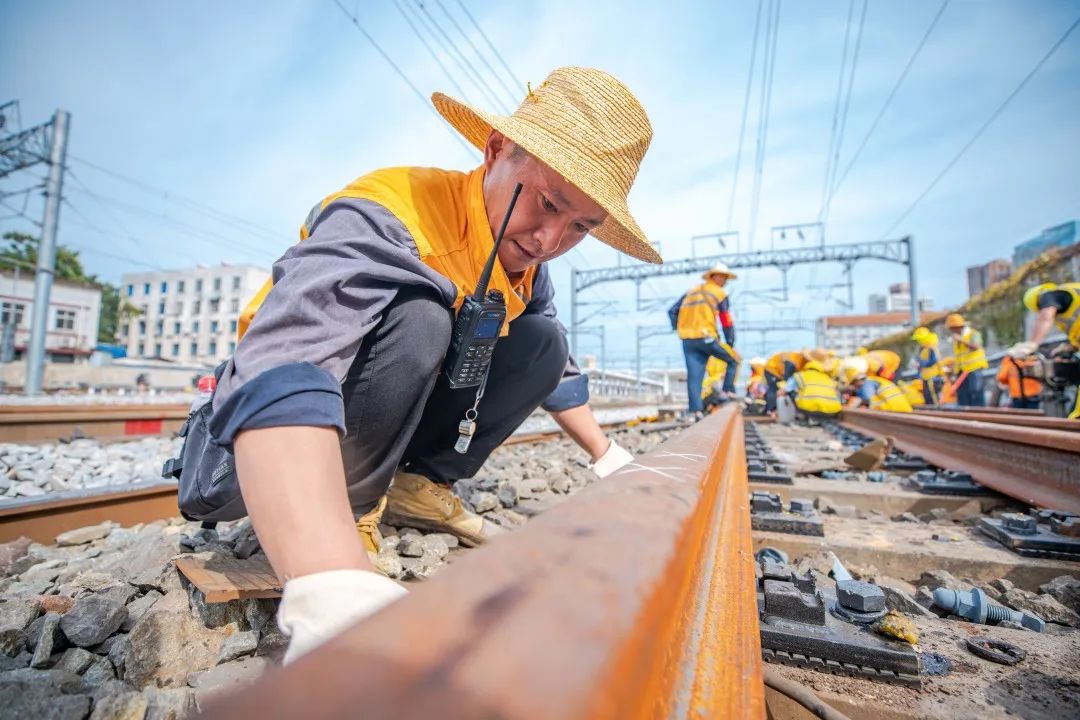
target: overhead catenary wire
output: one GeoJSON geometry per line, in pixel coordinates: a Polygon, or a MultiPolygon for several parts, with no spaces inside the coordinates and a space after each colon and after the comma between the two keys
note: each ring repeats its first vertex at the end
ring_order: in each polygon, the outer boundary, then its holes
{"type": "Polygon", "coordinates": [[[838,74],[828,146],[822,184],[821,199],[817,218],[820,222],[824,214],[829,192],[831,173],[839,125],[839,117],[842,105],[842,97],[847,65],[849,46],[856,0],[849,0],[849,4],[842,51],[840,69],[838,74]]]}
{"type": "Polygon", "coordinates": [[[758,3],[745,90],[734,168],[725,229],[730,230],[732,226],[743,148],[750,102],[752,92],[755,64],[760,33],[761,19],[764,0],[758,0],[758,3]]]}
{"type": "Polygon", "coordinates": [[[523,92],[526,88],[525,84],[521,82],[513,72],[509,65],[479,24],[461,0],[455,0],[462,11],[479,33],[514,83],[518,87],[519,93],[523,92]]]}
{"type": "Polygon", "coordinates": [[[492,105],[492,107],[509,115],[511,109],[499,98],[480,74],[472,62],[429,11],[426,4],[421,0],[416,0],[416,6],[442,39],[450,55],[470,80],[480,91],[492,105]]]}
{"type": "Polygon", "coordinates": [[[469,36],[447,9],[441,0],[436,0],[436,2],[444,14],[453,26],[461,35],[476,55],[506,93],[512,103],[516,104],[520,99],[520,94],[512,91],[491,65],[483,53],[478,49],[469,36]]]}
{"type": "Polygon", "coordinates": [[[748,249],[753,249],[758,217],[760,198],[767,146],[767,139],[772,90],[781,5],[781,0],[769,0],[766,14],[767,20],[759,105],[754,179],[751,200],[748,233],[748,249]]]}
{"type": "Polygon", "coordinates": [[[837,192],[858,160],[908,75],[914,64],[924,48],[951,0],[943,0],[941,5],[911,56],[895,82],[885,100],[867,131],[864,135],[844,170],[834,185],[833,194],[837,192]]]}
{"type": "Polygon", "coordinates": [[[471,104],[473,102],[446,65],[432,47],[412,18],[408,13],[416,11],[407,3],[403,3],[399,0],[392,0],[395,6],[406,22],[451,83],[459,94],[462,99],[471,104]],[[408,12],[405,7],[409,8],[408,12]]]}
{"type": "Polygon", "coordinates": [[[1080,17],[1079,16],[1046,52],[1032,68],[980,126],[973,135],[947,163],[926,187],[882,235],[881,240],[886,239],[932,191],[943,178],[948,174],[1026,86],[1030,81],[1076,29],[1080,24],[1080,17]]]}
{"type": "Polygon", "coordinates": [[[420,101],[438,120],[441,126],[464,148],[471,159],[476,159],[478,151],[469,144],[438,112],[430,102],[375,39],[360,23],[358,18],[347,10],[339,0],[331,0],[350,21],[353,25],[368,41],[391,67],[402,81],[406,84],[420,101]]]}
{"type": "Polygon", "coordinates": [[[863,0],[861,12],[843,106],[840,116],[840,121],[831,169],[828,194],[821,219],[822,225],[822,233],[825,234],[832,200],[835,193],[835,181],[841,153],[859,59],[869,0],[863,0]]]}

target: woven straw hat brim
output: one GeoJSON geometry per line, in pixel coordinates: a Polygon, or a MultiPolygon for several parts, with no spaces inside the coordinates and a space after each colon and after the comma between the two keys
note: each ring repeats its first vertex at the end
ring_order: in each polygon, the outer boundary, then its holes
{"type": "Polygon", "coordinates": [[[608,212],[605,221],[590,233],[596,238],[622,252],[646,262],[659,264],[664,261],[649,242],[629,211],[625,199],[617,190],[594,178],[578,161],[578,153],[573,144],[530,122],[517,117],[496,115],[479,110],[443,93],[436,92],[432,96],[432,102],[439,113],[473,145],[483,151],[492,130],[497,130],[526,151],[543,162],[608,212]]]}

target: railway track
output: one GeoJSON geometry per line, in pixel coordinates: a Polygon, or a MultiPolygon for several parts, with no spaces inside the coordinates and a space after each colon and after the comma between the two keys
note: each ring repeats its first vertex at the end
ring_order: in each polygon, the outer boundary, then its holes
{"type": "Polygon", "coordinates": [[[157,405],[88,405],[39,406],[0,406],[0,442],[21,443],[52,441],[84,437],[104,439],[131,438],[150,435],[159,435],[178,431],[189,413],[189,406],[179,404],[157,405]]]}
{"type": "Polygon", "coordinates": [[[893,413],[871,410],[854,409],[843,411],[841,425],[870,435],[893,437],[900,450],[917,455],[938,466],[967,472],[979,483],[1031,505],[1080,514],[1080,433],[1074,431],[1021,425],[1018,420],[1051,420],[1017,415],[1017,424],[973,418],[967,412],[951,418],[944,413],[893,413]]]}
{"type": "Polygon", "coordinates": [[[600,483],[596,483],[503,538],[464,557],[450,570],[418,585],[407,597],[296,663],[212,709],[208,717],[340,717],[362,712],[372,717],[512,717],[569,718],[700,717],[764,718],[765,709],[741,417],[731,407],[702,421],[600,483]]]}

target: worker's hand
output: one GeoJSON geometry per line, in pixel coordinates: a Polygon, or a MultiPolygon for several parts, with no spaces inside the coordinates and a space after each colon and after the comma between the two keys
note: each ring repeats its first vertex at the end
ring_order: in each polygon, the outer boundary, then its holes
{"type": "Polygon", "coordinates": [[[633,460],[633,455],[612,440],[606,452],[593,463],[589,464],[589,469],[593,471],[599,478],[604,478],[611,474],[633,460]]]}
{"type": "Polygon", "coordinates": [[[405,595],[407,591],[391,579],[371,571],[347,569],[315,573],[295,578],[285,583],[278,613],[278,626],[290,639],[284,658],[284,664],[289,664],[334,637],[346,628],[405,595]]]}
{"type": "Polygon", "coordinates": [[[1014,358],[1020,359],[1028,357],[1032,355],[1038,350],[1038,346],[1035,342],[1027,341],[1023,341],[1015,344],[1008,350],[1008,354],[1014,358]]]}

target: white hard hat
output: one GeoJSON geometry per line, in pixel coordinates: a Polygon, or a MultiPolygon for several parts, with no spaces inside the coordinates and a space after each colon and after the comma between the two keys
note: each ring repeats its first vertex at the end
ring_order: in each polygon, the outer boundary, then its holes
{"type": "Polygon", "coordinates": [[[717,262],[714,266],[704,273],[702,277],[707,280],[713,275],[717,274],[726,276],[729,278],[734,279],[738,276],[732,272],[724,262],[717,262]]]}

